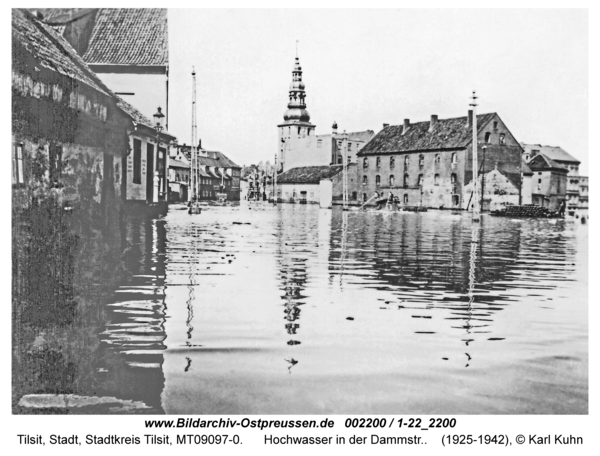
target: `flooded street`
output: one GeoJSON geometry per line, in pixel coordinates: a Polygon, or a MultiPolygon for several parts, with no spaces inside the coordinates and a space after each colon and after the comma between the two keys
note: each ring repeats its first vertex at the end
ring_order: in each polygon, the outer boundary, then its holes
{"type": "MultiPolygon", "coordinates": [[[[54,330],[53,337],[88,348],[64,354],[65,364],[72,363],[74,375],[59,388],[39,388],[30,392],[74,394],[85,398],[97,394],[115,399],[110,407],[86,404],[69,410],[75,413],[262,414],[348,413],[425,414],[580,414],[588,412],[588,227],[577,220],[517,219],[483,216],[480,226],[473,231],[469,214],[446,211],[389,214],[321,209],[311,206],[243,202],[239,207],[209,207],[199,215],[189,215],[182,207],[172,206],[165,218],[128,221],[122,234],[128,244],[122,259],[131,273],[110,289],[95,292],[94,317],[79,318],[69,328],[54,330]]],[[[21,413],[34,406],[21,398],[21,413]]]]}

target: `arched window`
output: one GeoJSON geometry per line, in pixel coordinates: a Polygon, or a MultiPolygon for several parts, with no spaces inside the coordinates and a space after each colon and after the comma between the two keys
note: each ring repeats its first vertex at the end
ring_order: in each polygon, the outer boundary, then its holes
{"type": "Polygon", "coordinates": [[[404,174],[404,178],[403,185],[404,187],[408,187],[409,180],[409,176],[408,174],[404,174]]]}
{"type": "Polygon", "coordinates": [[[390,158],[390,169],[394,169],[395,165],[395,158],[396,157],[392,156],[390,158]]]}
{"type": "Polygon", "coordinates": [[[379,168],[380,168],[381,163],[381,159],[382,158],[378,157],[376,159],[376,167],[379,168]]]}
{"type": "Polygon", "coordinates": [[[363,168],[368,168],[368,159],[366,156],[363,160],[363,168]]]}
{"type": "Polygon", "coordinates": [[[418,177],[418,185],[421,186],[423,185],[423,174],[420,174],[418,177]]]}
{"type": "Polygon", "coordinates": [[[454,166],[457,162],[457,155],[456,153],[452,153],[451,160],[451,162],[454,166]]]}
{"type": "Polygon", "coordinates": [[[504,145],[505,143],[505,134],[503,133],[502,132],[499,136],[499,141],[501,145],[504,145]]]}
{"type": "Polygon", "coordinates": [[[484,140],[486,144],[489,144],[490,142],[491,134],[490,132],[486,132],[485,134],[485,138],[484,140]]]}
{"type": "Polygon", "coordinates": [[[407,154],[404,159],[404,163],[405,167],[408,167],[409,163],[409,157],[407,154]]]}
{"type": "Polygon", "coordinates": [[[434,185],[439,185],[439,174],[435,174],[434,179],[434,185]]]}
{"type": "Polygon", "coordinates": [[[395,180],[394,175],[390,175],[389,180],[389,184],[392,188],[394,186],[395,180]]]}
{"type": "Polygon", "coordinates": [[[403,200],[404,204],[407,204],[408,202],[408,194],[404,194],[403,200]]]}
{"type": "Polygon", "coordinates": [[[423,155],[419,155],[419,167],[422,168],[423,168],[424,164],[424,157],[423,155]]]}
{"type": "Polygon", "coordinates": [[[367,185],[367,183],[368,179],[366,175],[363,175],[363,186],[367,185]]]}
{"type": "Polygon", "coordinates": [[[451,184],[456,184],[457,176],[455,173],[452,173],[451,176],[451,184]]]}
{"type": "Polygon", "coordinates": [[[381,178],[380,180],[380,175],[376,175],[375,183],[378,188],[380,186],[381,178]]]}

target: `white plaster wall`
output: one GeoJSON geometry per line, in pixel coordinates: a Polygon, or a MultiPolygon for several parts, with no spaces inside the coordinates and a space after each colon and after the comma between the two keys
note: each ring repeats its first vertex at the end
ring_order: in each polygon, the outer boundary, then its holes
{"type": "Polygon", "coordinates": [[[152,121],[158,107],[162,107],[162,111],[166,116],[167,110],[167,102],[166,75],[152,74],[102,73],[97,73],[101,80],[114,92],[130,92],[136,94],[132,96],[128,95],[118,95],[124,100],[130,104],[152,121]]]}
{"type": "Polygon", "coordinates": [[[532,176],[522,176],[522,181],[521,198],[522,204],[532,204],[532,193],[533,187],[532,180],[532,176]]]}
{"type": "Polygon", "coordinates": [[[277,184],[278,192],[278,198],[281,198],[282,202],[289,203],[295,192],[296,196],[293,202],[298,203],[300,199],[301,192],[306,191],[306,195],[307,203],[315,204],[319,204],[320,200],[320,184],[277,184]]]}

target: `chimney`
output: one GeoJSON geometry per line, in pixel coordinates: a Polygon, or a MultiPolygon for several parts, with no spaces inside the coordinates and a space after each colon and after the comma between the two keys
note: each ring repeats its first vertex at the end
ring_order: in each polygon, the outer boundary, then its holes
{"type": "Polygon", "coordinates": [[[410,126],[410,120],[408,119],[404,119],[404,122],[402,134],[404,135],[408,130],[410,126]]]}
{"type": "Polygon", "coordinates": [[[473,110],[470,109],[468,112],[468,121],[467,125],[468,127],[472,127],[473,125],[473,110]]]}
{"type": "Polygon", "coordinates": [[[430,126],[429,131],[432,132],[438,120],[438,115],[431,115],[430,126]]]}
{"type": "Polygon", "coordinates": [[[384,129],[390,125],[388,123],[384,123],[383,126],[384,129]]]}

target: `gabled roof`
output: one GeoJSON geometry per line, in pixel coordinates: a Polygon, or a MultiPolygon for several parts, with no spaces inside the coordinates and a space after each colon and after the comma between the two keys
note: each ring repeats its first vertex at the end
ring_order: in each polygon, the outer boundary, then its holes
{"type": "MultiPolygon", "coordinates": [[[[468,147],[472,140],[472,127],[468,127],[468,116],[448,119],[438,119],[433,130],[430,132],[430,121],[411,123],[408,129],[403,135],[404,125],[388,125],[370,140],[357,155],[361,156],[382,153],[399,152],[411,152],[431,150],[456,149],[468,147]]],[[[491,119],[495,117],[497,113],[477,114],[478,132],[484,129],[491,119]]]]}
{"type": "MultiPolygon", "coordinates": [[[[200,164],[205,166],[209,166],[225,168],[237,168],[241,169],[241,167],[235,163],[224,154],[218,151],[210,151],[199,148],[199,154],[200,164]]],[[[191,164],[191,150],[189,146],[181,146],[180,151],[191,164]]]]}
{"type": "Polygon", "coordinates": [[[343,170],[343,165],[335,165],[331,166],[314,166],[293,168],[277,176],[277,184],[289,184],[293,183],[302,184],[318,184],[323,179],[330,179],[343,170]]]}
{"type": "Polygon", "coordinates": [[[533,151],[537,151],[537,153],[541,153],[545,155],[549,158],[555,161],[564,162],[570,162],[580,164],[580,161],[575,158],[559,146],[554,146],[535,144],[527,144],[521,143],[521,144],[527,154],[533,155],[533,151]]]}
{"type": "Polygon", "coordinates": [[[167,10],[155,8],[114,8],[88,9],[50,8],[38,10],[44,15],[44,21],[56,26],[66,25],[89,14],[95,13],[94,22],[87,46],[82,47],[86,50],[82,58],[90,64],[101,65],[141,65],[168,66],[168,43],[167,10]]]}
{"type": "Polygon", "coordinates": [[[524,160],[522,160],[521,165],[521,173],[524,175],[532,175],[533,173],[532,171],[524,160]]]}
{"type": "Polygon", "coordinates": [[[180,168],[189,169],[190,167],[190,165],[189,164],[179,160],[172,158],[170,158],[169,161],[169,167],[176,168],[180,168]]]}
{"type": "MultiPolygon", "coordinates": [[[[28,11],[12,9],[12,32],[13,46],[22,45],[40,65],[53,71],[73,79],[82,83],[106,96],[113,97],[112,93],[92,71],[79,55],[73,49],[70,44],[50,27],[37,19],[28,11]]],[[[13,59],[20,57],[13,55],[13,59]]]]}
{"type": "Polygon", "coordinates": [[[564,166],[551,159],[544,154],[540,153],[530,160],[528,163],[529,168],[533,171],[552,170],[563,171],[568,172],[568,169],[564,166]]]}

